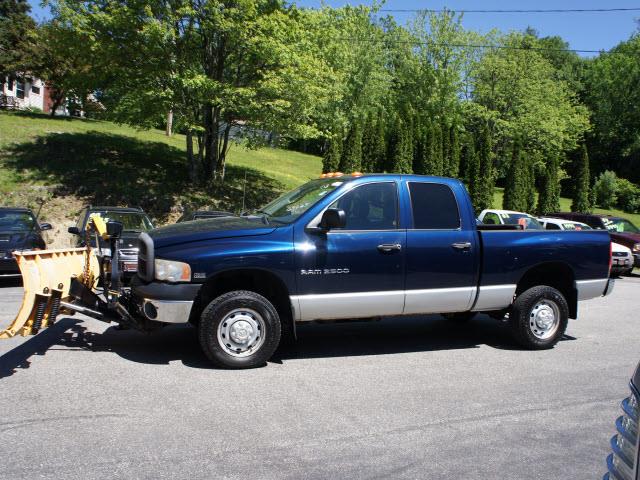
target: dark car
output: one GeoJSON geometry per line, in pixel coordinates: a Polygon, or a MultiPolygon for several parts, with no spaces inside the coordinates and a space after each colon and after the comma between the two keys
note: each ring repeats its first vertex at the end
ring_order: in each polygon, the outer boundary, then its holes
{"type": "Polygon", "coordinates": [[[19,277],[20,273],[17,263],[12,252],[16,250],[45,249],[45,242],[42,236],[41,232],[52,228],[50,224],[46,223],[39,224],[31,210],[26,208],[10,208],[0,207],[0,277],[19,277]]]}
{"type": "MultiPolygon", "coordinates": [[[[85,235],[86,226],[90,215],[97,214],[106,221],[112,220],[123,224],[123,231],[118,241],[120,264],[120,269],[125,279],[129,278],[134,275],[137,269],[138,255],[138,237],[140,233],[148,231],[154,228],[151,220],[145,212],[139,208],[98,206],[89,206],[82,210],[75,226],[69,227],[68,232],[77,236],[74,244],[81,247],[86,246],[85,235]]],[[[100,240],[100,249],[102,254],[110,255],[109,247],[107,243],[100,240]]],[[[91,246],[96,247],[95,239],[91,238],[91,246]]]]}
{"type": "Polygon", "coordinates": [[[630,383],[630,395],[621,403],[622,414],[615,422],[617,433],[610,441],[612,452],[607,459],[608,472],[602,480],[640,480],[640,475],[638,466],[639,424],[640,410],[639,406],[640,400],[640,365],[638,365],[630,383]]]}
{"type": "Polygon", "coordinates": [[[225,211],[205,210],[198,210],[190,213],[186,213],[177,221],[178,223],[188,221],[212,218],[229,217],[234,215],[233,213],[225,211]]]}
{"type": "Polygon", "coordinates": [[[550,216],[568,219],[585,223],[595,229],[605,229],[609,231],[612,240],[629,248],[633,254],[635,267],[640,267],[640,229],[630,221],[625,218],[601,214],[589,214],[569,212],[562,212],[548,215],[550,216]]]}

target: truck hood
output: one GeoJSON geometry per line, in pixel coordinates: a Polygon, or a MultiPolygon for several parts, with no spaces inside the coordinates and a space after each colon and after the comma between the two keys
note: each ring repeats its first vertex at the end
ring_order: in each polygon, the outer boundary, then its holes
{"type": "Polygon", "coordinates": [[[611,237],[615,242],[620,243],[630,248],[636,243],[640,243],[640,234],[636,233],[626,233],[610,232],[611,237]]]}
{"type": "Polygon", "coordinates": [[[39,235],[35,232],[19,231],[0,231],[0,251],[9,251],[23,249],[31,249],[38,246],[39,235]]]}
{"type": "Polygon", "coordinates": [[[244,216],[242,217],[225,217],[205,219],[195,221],[183,222],[155,229],[148,233],[153,240],[155,248],[161,248],[177,244],[181,244],[212,239],[248,236],[264,235],[273,232],[276,226],[265,224],[261,217],[244,216]]]}

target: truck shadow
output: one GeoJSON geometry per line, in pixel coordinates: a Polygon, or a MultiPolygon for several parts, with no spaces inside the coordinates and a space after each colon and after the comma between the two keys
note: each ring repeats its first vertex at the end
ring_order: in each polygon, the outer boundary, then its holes
{"type": "MultiPolygon", "coordinates": [[[[390,318],[374,322],[361,322],[357,321],[323,324],[306,324],[298,327],[298,339],[295,344],[281,347],[270,362],[282,364],[301,359],[381,355],[477,348],[483,345],[498,349],[521,350],[511,339],[508,328],[486,316],[482,315],[467,324],[460,324],[443,319],[438,316],[398,318],[390,318]]],[[[49,348],[61,346],[67,349],[100,352],[111,352],[126,360],[144,364],[165,365],[177,361],[190,368],[215,369],[200,350],[196,329],[189,326],[172,326],[151,334],[111,327],[101,333],[91,331],[77,319],[64,318],[51,327],[0,357],[0,379],[30,367],[30,357],[34,355],[44,355],[49,348]]],[[[563,340],[576,340],[566,334],[563,340]]]]}

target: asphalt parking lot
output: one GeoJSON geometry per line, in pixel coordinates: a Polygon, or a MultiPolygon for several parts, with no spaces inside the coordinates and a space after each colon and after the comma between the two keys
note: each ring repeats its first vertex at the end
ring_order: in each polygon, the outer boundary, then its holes
{"type": "MultiPolygon", "coordinates": [[[[435,317],[305,326],[299,328],[299,345],[263,368],[245,371],[221,371],[209,367],[190,328],[172,327],[153,335],[121,330],[78,316],[65,318],[36,337],[0,341],[0,403],[3,408],[0,431],[4,453],[0,474],[1,478],[142,478],[275,479],[394,478],[500,479],[602,478],[619,402],[627,395],[629,378],[640,357],[640,329],[637,313],[640,277],[619,279],[611,296],[582,303],[580,320],[570,322],[566,338],[550,351],[531,352],[515,349],[504,326],[484,316],[463,327],[435,317]]],[[[6,326],[18,308],[22,293],[18,286],[0,287],[0,327],[6,326]]]]}

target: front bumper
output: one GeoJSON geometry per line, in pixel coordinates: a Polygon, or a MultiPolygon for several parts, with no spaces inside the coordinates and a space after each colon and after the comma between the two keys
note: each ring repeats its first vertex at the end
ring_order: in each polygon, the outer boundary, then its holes
{"type": "MultiPolygon", "coordinates": [[[[623,272],[630,269],[634,266],[634,258],[630,256],[625,257],[612,257],[612,266],[611,270],[616,273],[623,272]]],[[[637,263],[638,260],[635,261],[637,263]]]]}
{"type": "Polygon", "coordinates": [[[8,258],[4,257],[5,258],[0,258],[0,277],[19,277],[21,276],[19,268],[16,261],[13,257],[8,258]]]}
{"type": "Polygon", "coordinates": [[[170,284],[162,282],[154,282],[146,283],[142,282],[138,276],[135,276],[131,283],[131,292],[134,302],[137,306],[140,312],[146,319],[163,323],[176,324],[188,323],[191,310],[195,298],[202,285],[200,284],[170,284]]]}
{"type": "MultiPolygon", "coordinates": [[[[623,415],[618,418],[615,423],[617,432],[610,441],[611,448],[611,452],[606,461],[608,473],[607,472],[602,480],[638,480],[639,476],[638,459],[639,445],[640,439],[638,435],[639,419],[639,413],[638,405],[640,398],[638,391],[633,382],[630,385],[631,394],[623,401],[621,406],[623,415]]],[[[636,370],[636,377],[639,371],[636,370]]]]}

